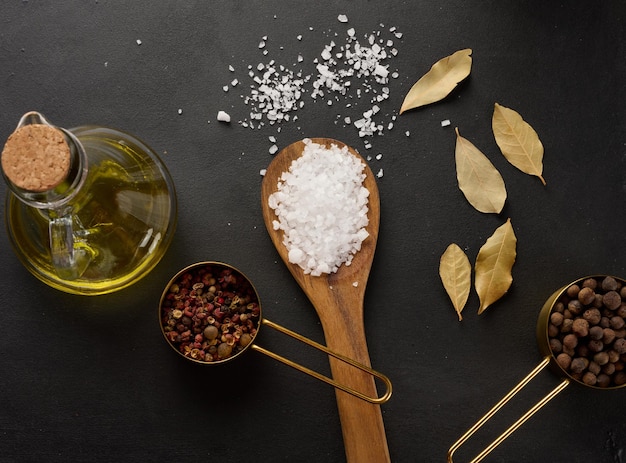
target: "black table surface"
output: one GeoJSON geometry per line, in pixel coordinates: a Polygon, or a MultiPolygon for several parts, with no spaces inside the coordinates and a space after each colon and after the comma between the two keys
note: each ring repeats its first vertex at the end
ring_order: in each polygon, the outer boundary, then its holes
{"type": "MultiPolygon", "coordinates": [[[[625,219],[626,191],[626,5],[619,1],[491,1],[477,2],[365,1],[129,2],[107,0],[49,2],[23,0],[3,3],[0,9],[0,131],[6,139],[23,113],[36,109],[62,127],[95,124],[117,127],[141,137],[162,157],[176,184],[179,208],[177,233],[165,257],[149,275],[131,287],[109,295],[90,297],[66,294],[44,285],[19,264],[3,227],[0,233],[0,290],[5,299],[0,312],[0,461],[316,461],[346,461],[333,388],[255,352],[222,367],[204,367],[183,362],[164,342],[156,315],[161,289],[178,269],[200,260],[220,260],[236,266],[252,279],[261,297],[265,317],[323,343],[323,332],[315,311],[278,256],[263,224],[260,202],[261,171],[272,161],[270,136],[279,148],[306,137],[331,137],[350,144],[366,156],[377,178],[381,201],[380,236],[365,298],[365,323],[372,366],[392,378],[394,393],[382,409],[392,461],[444,462],[448,447],[542,359],[534,336],[538,312],[550,293],[571,281],[589,274],[626,275],[625,219]],[[311,99],[316,59],[332,40],[339,48],[351,27],[364,46],[369,35],[391,40],[398,53],[385,61],[390,71],[389,98],[379,103],[384,134],[363,138],[343,118],[357,119],[371,106],[366,96],[311,99]],[[479,317],[476,292],[472,291],[460,323],[438,277],[439,258],[449,243],[458,242],[473,263],[481,245],[509,217],[518,239],[511,291],[479,317]],[[243,125],[253,108],[244,101],[251,93],[249,67],[271,62],[313,77],[305,85],[297,120],[252,129],[243,125]],[[501,214],[481,214],[471,207],[458,188],[454,166],[455,127],[487,155],[504,177],[509,195],[501,214]],[[518,111],[536,130],[545,147],[544,174],[547,185],[511,166],[498,150],[490,126],[495,102],[518,111]],[[464,47],[473,49],[472,75],[444,101],[397,116],[406,91],[438,60],[464,47]],[[231,115],[231,123],[217,122],[220,109],[231,115]]],[[[626,391],[600,391],[572,384],[488,456],[488,461],[621,462],[626,458],[626,391]]],[[[560,380],[546,370],[457,453],[456,461],[467,461],[560,380]]],[[[329,371],[327,357],[281,336],[263,332],[258,342],[323,372],[329,371]]]]}

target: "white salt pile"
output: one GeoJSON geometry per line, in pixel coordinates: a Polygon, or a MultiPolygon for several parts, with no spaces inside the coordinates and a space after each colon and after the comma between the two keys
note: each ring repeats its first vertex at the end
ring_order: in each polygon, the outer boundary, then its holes
{"type": "Polygon", "coordinates": [[[288,251],[289,261],[300,266],[307,275],[319,276],[324,273],[335,273],[342,264],[350,265],[354,256],[361,248],[361,244],[370,235],[365,228],[368,224],[368,204],[369,190],[363,186],[365,166],[361,160],[351,154],[346,147],[340,148],[334,144],[329,148],[305,139],[305,147],[301,157],[293,161],[287,172],[283,172],[278,183],[278,191],[269,196],[268,203],[278,218],[272,223],[275,230],[282,229],[284,234],[283,243],[288,251]]]}

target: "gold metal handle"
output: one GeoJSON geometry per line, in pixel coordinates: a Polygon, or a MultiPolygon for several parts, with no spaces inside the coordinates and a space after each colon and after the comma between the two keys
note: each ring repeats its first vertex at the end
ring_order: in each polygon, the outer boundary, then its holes
{"type": "MultiPolygon", "coordinates": [[[[538,366],[534,369],[524,378],[507,394],[498,402],[475,424],[452,445],[448,451],[447,459],[448,463],[453,463],[453,453],[460,447],[480,428],[507,403],[524,387],[550,363],[551,356],[546,356],[538,366]]],[[[565,378],[560,384],[540,400],[498,437],[477,456],[470,463],[477,463],[481,461],[493,450],[538,411],[567,386],[570,382],[570,378],[565,378]]]]}
{"type": "Polygon", "coordinates": [[[304,343],[314,348],[324,352],[358,369],[366,372],[379,379],[385,384],[386,388],[385,394],[379,397],[371,397],[342,384],[341,384],[330,378],[290,360],[255,344],[251,344],[251,348],[269,356],[270,357],[296,369],[324,382],[365,401],[376,404],[382,404],[390,399],[392,392],[392,385],[390,380],[384,375],[363,364],[335,352],[322,345],[271,321],[266,319],[262,319],[262,323],[271,327],[278,331],[304,343]]]}

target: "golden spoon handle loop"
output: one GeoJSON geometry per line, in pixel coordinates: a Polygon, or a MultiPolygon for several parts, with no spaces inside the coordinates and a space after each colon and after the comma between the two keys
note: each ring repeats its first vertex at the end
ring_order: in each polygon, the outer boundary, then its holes
{"type": "MultiPolygon", "coordinates": [[[[448,452],[447,463],[453,463],[453,453],[460,447],[479,429],[521,390],[550,363],[550,357],[546,356],[538,366],[536,367],[525,377],[508,393],[498,402],[476,423],[451,446],[448,452]]],[[[565,378],[561,383],[532,407],[470,462],[477,463],[481,461],[493,450],[530,418],[568,385],[570,380],[565,378]]]]}
{"type": "Polygon", "coordinates": [[[391,382],[386,376],[381,373],[376,371],[369,367],[329,349],[325,346],[309,339],[299,334],[273,322],[267,319],[262,319],[262,323],[271,327],[282,333],[328,354],[342,361],[379,379],[385,384],[386,388],[385,394],[379,397],[372,397],[364,394],[354,389],[344,385],[328,377],[268,350],[261,347],[255,344],[251,344],[251,348],[326,383],[334,387],[350,394],[358,398],[374,404],[382,404],[390,399],[392,392],[392,386],[391,382]]]}

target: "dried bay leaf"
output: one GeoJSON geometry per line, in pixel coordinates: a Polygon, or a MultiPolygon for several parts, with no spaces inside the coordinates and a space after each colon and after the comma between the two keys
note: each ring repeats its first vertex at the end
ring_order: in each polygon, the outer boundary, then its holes
{"type": "Polygon", "coordinates": [[[470,74],[472,62],[471,53],[472,49],[462,49],[447,57],[440,60],[432,66],[430,70],[415,83],[406,95],[400,110],[400,114],[408,110],[439,101],[446,97],[456,86],[470,74]]]}
{"type": "Polygon", "coordinates": [[[528,123],[524,121],[520,114],[513,110],[495,103],[492,121],[492,128],[496,142],[505,158],[513,165],[523,172],[532,175],[537,176],[541,181],[543,185],[547,184],[542,176],[544,148],[536,132],[528,123]]]}
{"type": "Polygon", "coordinates": [[[457,176],[459,187],[472,206],[479,211],[485,213],[500,213],[506,200],[507,194],[503,178],[486,156],[468,140],[459,135],[458,127],[456,130],[457,137],[455,153],[457,176]]]}
{"type": "Polygon", "coordinates": [[[480,302],[478,314],[482,313],[492,304],[501,298],[508,290],[512,282],[512,276],[511,272],[516,256],[516,246],[517,240],[509,218],[506,223],[497,228],[493,234],[480,249],[475,264],[475,286],[480,302]]]}
{"type": "Polygon", "coordinates": [[[471,265],[467,256],[459,246],[452,242],[442,255],[440,259],[439,274],[444,287],[451,300],[460,321],[462,320],[462,312],[468,299],[471,285],[471,265]]]}

